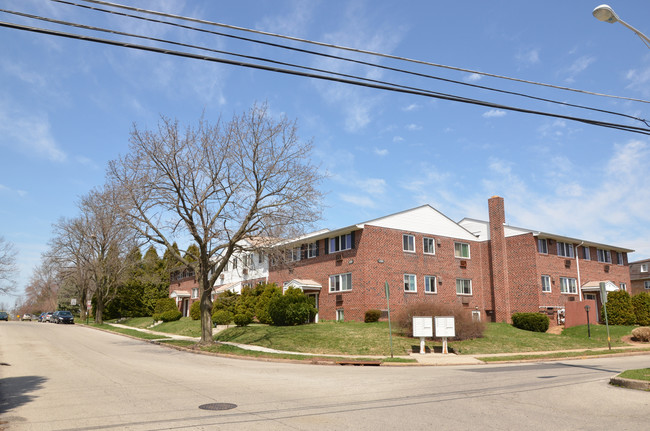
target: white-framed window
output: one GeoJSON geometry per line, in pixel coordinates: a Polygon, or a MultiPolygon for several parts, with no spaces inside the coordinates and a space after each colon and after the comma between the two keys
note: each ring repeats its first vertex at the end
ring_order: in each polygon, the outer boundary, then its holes
{"type": "Polygon", "coordinates": [[[591,260],[590,252],[590,248],[588,247],[583,247],[584,255],[584,259],[587,260],[591,260]]]}
{"type": "Polygon", "coordinates": [[[548,248],[547,239],[539,239],[537,240],[538,248],[538,252],[542,254],[548,254],[548,248]]]}
{"type": "Polygon", "coordinates": [[[644,263],[640,265],[640,272],[648,272],[648,263],[644,263]]]}
{"type": "Polygon", "coordinates": [[[264,256],[263,252],[259,252],[257,253],[258,257],[258,264],[262,264],[263,262],[264,256]]]}
{"type": "Polygon", "coordinates": [[[645,280],[647,281],[644,281],[644,288],[648,290],[650,290],[650,282],[649,280],[645,280]]]}
{"type": "Polygon", "coordinates": [[[352,248],[352,234],[344,234],[336,237],[329,238],[329,253],[333,253],[335,252],[347,250],[352,248]]]}
{"type": "Polygon", "coordinates": [[[301,259],[301,247],[295,247],[286,251],[286,259],[289,261],[300,261],[301,259]]]}
{"type": "Polygon", "coordinates": [[[597,248],[597,252],[598,262],[611,263],[612,263],[611,254],[610,250],[598,249],[597,248]]]}
{"type": "Polygon", "coordinates": [[[307,246],[307,258],[313,258],[318,256],[318,249],[317,242],[312,242],[314,243],[309,243],[307,246]]]}
{"type": "Polygon", "coordinates": [[[238,257],[237,259],[237,257],[233,257],[232,262],[232,268],[233,270],[237,268],[238,257]]]}
{"type": "Polygon", "coordinates": [[[456,279],[456,285],[457,295],[472,295],[472,291],[471,280],[469,279],[456,279]]]}
{"type": "Polygon", "coordinates": [[[404,274],[404,291],[407,292],[416,292],[417,288],[416,275],[412,274],[404,274]]]}
{"type": "Polygon", "coordinates": [[[575,278],[561,277],[560,278],[560,292],[564,294],[577,294],[577,287],[576,280],[575,278]]]}
{"type": "Polygon", "coordinates": [[[344,321],[344,310],[342,309],[337,309],[336,312],[336,321],[344,321]]]}
{"type": "Polygon", "coordinates": [[[542,292],[551,292],[551,279],[549,275],[541,275],[542,292]]]}
{"type": "Polygon", "coordinates": [[[423,250],[424,254],[435,254],[435,239],[433,238],[424,237],[423,240],[423,250]]]}
{"type": "Polygon", "coordinates": [[[566,243],[562,242],[557,242],[557,252],[558,256],[572,258],[574,257],[574,251],[573,244],[566,243]]]}
{"type": "Polygon", "coordinates": [[[414,235],[407,234],[403,234],[403,251],[411,252],[415,252],[415,244],[414,235]]]}
{"type": "Polygon", "coordinates": [[[627,287],[626,283],[622,282],[620,284],[620,290],[625,291],[627,291],[627,287]]]}
{"type": "Polygon", "coordinates": [[[424,276],[425,288],[425,293],[437,293],[436,286],[436,277],[434,276],[424,276]]]}
{"type": "Polygon", "coordinates": [[[623,265],[624,263],[623,253],[621,252],[617,252],[617,264],[619,265],[623,265]]]}
{"type": "Polygon", "coordinates": [[[192,299],[196,299],[198,298],[198,294],[199,290],[198,288],[192,288],[191,293],[191,297],[192,299]]]}
{"type": "Polygon", "coordinates": [[[344,274],[333,275],[329,277],[329,292],[351,291],[352,287],[351,278],[351,273],[344,274]]]}
{"type": "Polygon", "coordinates": [[[244,267],[249,268],[253,266],[253,257],[252,253],[251,253],[244,255],[243,261],[244,267]]]}
{"type": "Polygon", "coordinates": [[[454,244],[454,249],[455,257],[460,258],[464,258],[469,259],[470,257],[470,245],[466,243],[456,242],[454,244]]]}

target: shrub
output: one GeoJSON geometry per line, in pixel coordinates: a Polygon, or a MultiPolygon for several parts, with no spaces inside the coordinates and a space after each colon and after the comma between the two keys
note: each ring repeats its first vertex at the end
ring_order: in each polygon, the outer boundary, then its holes
{"type": "Polygon", "coordinates": [[[212,315],[212,320],[215,325],[226,325],[230,324],[233,320],[233,314],[230,312],[226,310],[216,310],[212,315]]]}
{"type": "Polygon", "coordinates": [[[200,318],[200,301],[194,301],[190,307],[190,309],[189,313],[192,320],[199,320],[200,318]]]}
{"type": "MultiPolygon", "coordinates": [[[[634,325],[636,321],[636,318],[630,295],[626,291],[620,290],[618,291],[610,292],[607,296],[607,301],[606,308],[607,306],[608,323],[612,325],[634,325]]],[[[605,321],[604,308],[603,306],[601,309],[601,315],[602,321],[605,321]]]]}
{"type": "Polygon", "coordinates": [[[268,307],[268,312],[273,325],[278,326],[292,326],[307,323],[315,316],[317,311],[311,298],[304,294],[302,290],[294,288],[288,288],[284,295],[276,295],[271,297],[268,307]]]}
{"type": "Polygon", "coordinates": [[[376,309],[370,309],[372,310],[367,310],[364,317],[364,321],[365,323],[369,323],[378,322],[379,319],[381,315],[381,311],[376,309]]]}
{"type": "Polygon", "coordinates": [[[456,335],[453,340],[463,340],[477,338],[481,338],[486,327],[485,322],[473,321],[471,311],[459,304],[449,305],[430,303],[417,303],[409,306],[396,315],[396,322],[398,329],[402,336],[411,337],[413,332],[412,323],[413,316],[454,316],[455,320],[455,331],[456,335]]]}
{"type": "Polygon", "coordinates": [[[637,327],[639,328],[634,328],[632,331],[632,335],[633,339],[637,341],[650,342],[650,327],[637,327]]]}
{"type": "Polygon", "coordinates": [[[216,298],[213,303],[212,313],[214,314],[216,311],[220,311],[224,310],[229,312],[234,315],[236,312],[237,303],[239,299],[239,295],[230,291],[226,291],[219,294],[216,298]]]}
{"type": "Polygon", "coordinates": [[[253,319],[251,315],[247,313],[239,313],[234,316],[233,320],[236,325],[241,327],[246,326],[247,326],[251,323],[253,319]]]}
{"type": "Polygon", "coordinates": [[[536,313],[513,313],[512,318],[513,326],[519,329],[535,332],[547,332],[550,323],[549,318],[546,314],[536,313]]]}
{"type": "Polygon", "coordinates": [[[274,283],[265,285],[262,293],[258,296],[257,301],[255,308],[255,314],[257,318],[258,322],[265,324],[271,324],[272,320],[270,316],[268,308],[270,302],[273,297],[282,295],[281,289],[274,283]]]}
{"type": "Polygon", "coordinates": [[[643,326],[650,326],[650,294],[646,292],[642,292],[632,297],[632,302],[634,310],[636,320],[636,324],[643,326]]]}
{"type": "Polygon", "coordinates": [[[172,298],[161,298],[156,301],[154,309],[153,319],[156,321],[162,320],[162,314],[168,311],[178,311],[180,314],[176,305],[176,301],[172,298]]]}
{"type": "Polygon", "coordinates": [[[168,322],[175,321],[179,320],[181,318],[182,314],[179,310],[175,309],[176,310],[168,310],[164,312],[159,315],[161,320],[164,322],[168,322]]]}

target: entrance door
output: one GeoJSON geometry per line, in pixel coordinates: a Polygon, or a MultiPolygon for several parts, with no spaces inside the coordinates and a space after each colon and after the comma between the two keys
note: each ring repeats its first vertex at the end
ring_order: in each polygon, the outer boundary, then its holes
{"type": "MultiPolygon", "coordinates": [[[[600,309],[600,302],[598,298],[599,295],[595,293],[584,293],[584,299],[587,300],[593,300],[596,304],[597,309],[600,309]]],[[[600,322],[600,313],[596,310],[597,321],[600,322]]]]}

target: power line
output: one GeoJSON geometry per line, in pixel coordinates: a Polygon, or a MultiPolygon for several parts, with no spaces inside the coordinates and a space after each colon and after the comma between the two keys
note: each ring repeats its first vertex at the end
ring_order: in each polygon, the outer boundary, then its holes
{"type": "Polygon", "coordinates": [[[28,26],[0,21],[0,26],[15,29],[68,38],[140,50],[176,56],[238,66],[292,75],[324,80],[389,91],[422,96],[432,98],[447,100],[512,111],[568,120],[647,135],[650,135],[650,129],[643,128],[589,119],[520,108],[473,99],[469,99],[450,95],[436,94],[426,91],[402,88],[391,85],[384,85],[341,78],[267,66],[226,59],[135,44],[131,43],[99,38],[47,29],[28,26]]]}
{"type": "MultiPolygon", "coordinates": [[[[596,108],[534,96],[518,92],[504,90],[435,76],[426,74],[350,58],[303,49],[275,43],[228,34],[156,19],[84,5],[65,0],[51,0],[55,2],[126,17],[183,28],[196,31],[275,47],[334,59],[392,71],[441,81],[485,90],[527,98],[534,100],[598,112],[624,117],[649,125],[645,119],[613,111],[596,108]]],[[[272,60],[215,50],[207,48],[192,46],[194,48],[248,58],[253,58],[263,61],[273,62],[277,64],[290,65],[289,63],[276,62],[272,60]]],[[[338,73],[293,64],[292,66],[326,73],[338,73]]],[[[148,38],[145,36],[129,35],[135,37],[148,38]]],[[[71,24],[65,24],[79,27],[81,25],[71,24]]],[[[166,41],[166,43],[178,43],[166,41]]],[[[341,76],[349,76],[342,73],[341,76]]]]}
{"type": "MultiPolygon", "coordinates": [[[[606,94],[577,89],[521,79],[495,74],[457,67],[444,65],[410,58],[361,49],[348,47],[279,34],[221,23],[178,15],[149,10],[115,3],[98,0],[80,0],[88,3],[92,3],[161,16],[203,24],[222,27],[231,29],[290,40],[299,42],[375,56],[441,68],[486,76],[518,82],[585,94],[645,103],[650,103],[646,100],[606,94]]],[[[63,2],[60,0],[51,0],[57,2],[63,2]]]]}

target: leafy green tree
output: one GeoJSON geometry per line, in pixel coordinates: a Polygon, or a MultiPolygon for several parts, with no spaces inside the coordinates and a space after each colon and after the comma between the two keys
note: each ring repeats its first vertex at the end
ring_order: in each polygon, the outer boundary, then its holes
{"type": "Polygon", "coordinates": [[[642,292],[632,297],[632,302],[636,319],[636,324],[643,326],[650,326],[650,294],[646,292],[642,292]]]}
{"type": "Polygon", "coordinates": [[[272,298],[283,295],[281,289],[274,283],[270,284],[262,284],[257,287],[263,291],[258,295],[255,310],[255,315],[260,323],[267,324],[271,324],[272,320],[269,311],[269,304],[272,298]]]}
{"type": "Polygon", "coordinates": [[[315,316],[317,311],[313,303],[313,299],[304,294],[301,289],[289,288],[283,295],[273,296],[270,301],[268,306],[269,314],[273,323],[272,324],[276,326],[292,326],[307,323],[315,316]]]}
{"type": "MultiPolygon", "coordinates": [[[[609,323],[613,325],[634,325],[636,321],[636,317],[634,313],[634,309],[630,295],[626,291],[620,290],[619,291],[609,292],[607,296],[607,304],[606,304],[609,323]]],[[[601,307],[601,316],[603,321],[605,320],[604,307],[601,307]]]]}

